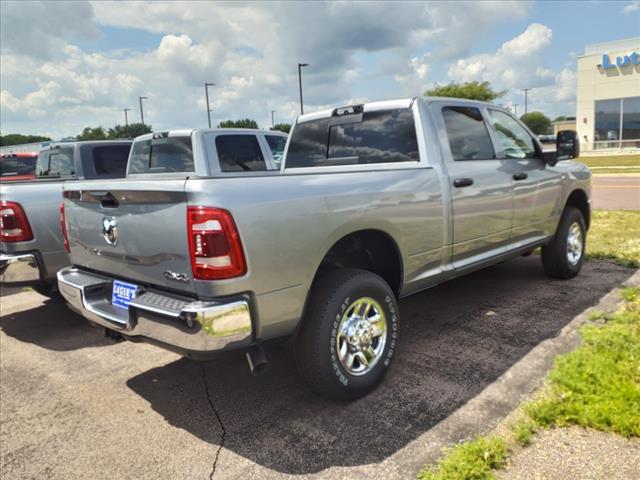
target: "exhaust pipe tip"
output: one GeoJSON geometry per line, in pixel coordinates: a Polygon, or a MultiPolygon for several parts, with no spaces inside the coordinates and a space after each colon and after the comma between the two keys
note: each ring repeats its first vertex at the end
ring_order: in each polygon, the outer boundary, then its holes
{"type": "Polygon", "coordinates": [[[251,347],[249,351],[246,352],[246,355],[250,370],[252,375],[256,376],[264,372],[268,366],[268,362],[262,345],[258,344],[251,347]]]}

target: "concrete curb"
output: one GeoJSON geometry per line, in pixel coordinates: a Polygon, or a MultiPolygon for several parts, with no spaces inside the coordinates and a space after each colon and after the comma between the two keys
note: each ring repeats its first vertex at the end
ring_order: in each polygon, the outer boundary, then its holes
{"type": "Polygon", "coordinates": [[[626,281],[604,296],[596,306],[588,308],[566,325],[557,337],[543,341],[535,347],[493,383],[455,412],[430,430],[384,461],[380,466],[386,478],[402,478],[413,477],[424,465],[435,462],[441,455],[443,447],[448,446],[492,430],[522,402],[541,386],[557,355],[566,353],[576,348],[579,343],[578,328],[588,321],[589,313],[597,309],[611,314],[616,310],[621,302],[619,292],[621,288],[640,285],[640,269],[626,281]]]}

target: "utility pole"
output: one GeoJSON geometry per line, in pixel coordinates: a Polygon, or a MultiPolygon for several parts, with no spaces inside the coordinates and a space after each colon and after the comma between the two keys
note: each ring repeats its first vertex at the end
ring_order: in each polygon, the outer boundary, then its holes
{"type": "Polygon", "coordinates": [[[143,110],[143,106],[142,101],[148,99],[148,97],[144,96],[140,96],[139,99],[140,112],[141,118],[141,122],[143,126],[144,124],[144,119],[143,110]]]}
{"type": "Polygon", "coordinates": [[[211,128],[211,116],[210,114],[211,112],[209,100],[208,89],[209,86],[215,86],[215,83],[206,83],[206,81],[204,85],[205,87],[206,107],[207,111],[208,123],[209,128],[211,128]]]}
{"type": "Polygon", "coordinates": [[[302,84],[301,75],[301,71],[302,67],[305,67],[310,65],[306,63],[298,63],[299,84],[300,105],[301,116],[303,113],[304,115],[303,104],[302,84]]]}
{"type": "Polygon", "coordinates": [[[277,111],[271,110],[271,118],[272,126],[273,128],[275,124],[274,121],[274,113],[277,111]]]}
{"type": "Polygon", "coordinates": [[[128,128],[128,116],[127,112],[131,110],[130,108],[124,108],[125,122],[125,124],[128,128]]]}
{"type": "Polygon", "coordinates": [[[521,90],[525,93],[525,97],[524,114],[526,115],[528,111],[528,91],[532,90],[530,89],[532,88],[526,88],[521,90]]]}

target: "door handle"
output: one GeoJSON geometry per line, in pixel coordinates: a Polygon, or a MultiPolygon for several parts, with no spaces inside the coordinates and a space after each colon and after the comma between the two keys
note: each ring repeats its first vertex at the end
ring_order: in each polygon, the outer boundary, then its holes
{"type": "Polygon", "coordinates": [[[524,180],[528,178],[528,174],[524,172],[519,172],[521,173],[515,173],[513,176],[513,180],[517,181],[524,180]]]}
{"type": "Polygon", "coordinates": [[[473,185],[474,181],[470,178],[457,178],[459,179],[455,179],[453,183],[455,187],[459,188],[473,185]]]}

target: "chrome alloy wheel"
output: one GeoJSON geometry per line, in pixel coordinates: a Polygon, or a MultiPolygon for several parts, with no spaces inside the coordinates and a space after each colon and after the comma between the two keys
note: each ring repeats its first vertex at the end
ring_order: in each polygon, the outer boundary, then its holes
{"type": "Polygon", "coordinates": [[[577,265],[581,258],[583,253],[584,244],[582,232],[580,226],[577,222],[573,222],[568,230],[567,243],[567,258],[570,264],[573,266],[577,265]]]}
{"type": "Polygon", "coordinates": [[[383,308],[375,299],[364,297],[353,301],[345,311],[340,321],[336,336],[336,349],[343,368],[351,375],[358,376],[366,374],[376,365],[383,353],[387,337],[387,324],[383,308]]]}

